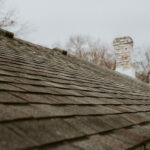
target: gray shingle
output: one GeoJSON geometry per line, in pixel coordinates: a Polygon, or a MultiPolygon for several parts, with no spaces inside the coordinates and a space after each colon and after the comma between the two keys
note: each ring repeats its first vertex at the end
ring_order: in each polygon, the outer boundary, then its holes
{"type": "Polygon", "coordinates": [[[130,148],[137,148],[141,146],[141,142],[148,142],[145,140],[150,139],[150,135],[149,131],[150,127],[150,86],[110,70],[94,65],[70,55],[63,55],[61,50],[53,50],[18,39],[11,39],[5,36],[0,35],[0,134],[0,149],[9,150],[23,149],[40,150],[64,150],[68,149],[69,150],[111,150],[122,150],[130,148]]]}

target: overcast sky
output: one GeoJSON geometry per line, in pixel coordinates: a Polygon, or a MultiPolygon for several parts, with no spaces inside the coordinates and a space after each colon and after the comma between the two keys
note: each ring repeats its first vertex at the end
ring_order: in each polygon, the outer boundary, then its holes
{"type": "Polygon", "coordinates": [[[112,42],[115,37],[126,36],[131,36],[134,41],[136,46],[150,45],[150,0],[10,0],[12,5],[16,7],[20,13],[20,17],[28,21],[33,24],[36,31],[30,34],[26,39],[40,44],[50,46],[56,42],[63,42],[71,35],[81,34],[84,35],[90,35],[99,38],[108,43],[112,43],[112,42]]]}

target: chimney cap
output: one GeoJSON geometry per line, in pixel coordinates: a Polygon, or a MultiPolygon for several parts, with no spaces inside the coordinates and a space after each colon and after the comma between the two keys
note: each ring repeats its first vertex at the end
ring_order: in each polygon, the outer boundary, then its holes
{"type": "Polygon", "coordinates": [[[129,36],[125,36],[123,37],[119,37],[114,39],[113,43],[114,47],[115,45],[126,44],[132,44],[133,46],[133,39],[129,36]]]}

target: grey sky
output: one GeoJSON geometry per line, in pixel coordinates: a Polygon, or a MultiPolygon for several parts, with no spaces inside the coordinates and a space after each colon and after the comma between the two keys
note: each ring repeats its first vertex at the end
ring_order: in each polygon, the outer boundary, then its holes
{"type": "Polygon", "coordinates": [[[31,24],[35,25],[36,31],[31,34],[27,39],[40,44],[50,46],[56,42],[64,42],[70,35],[77,34],[89,35],[100,38],[104,41],[111,43],[114,37],[130,35],[134,40],[136,46],[150,45],[150,0],[10,0],[12,5],[14,5],[19,11],[21,16],[27,20],[29,20],[31,24]]]}

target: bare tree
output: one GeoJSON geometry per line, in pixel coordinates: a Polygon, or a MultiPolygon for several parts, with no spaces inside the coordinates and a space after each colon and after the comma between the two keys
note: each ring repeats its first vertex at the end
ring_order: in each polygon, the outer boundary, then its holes
{"type": "Polygon", "coordinates": [[[30,24],[26,21],[23,22],[19,21],[19,17],[16,12],[16,10],[12,8],[13,9],[9,8],[11,9],[6,9],[7,1],[8,0],[0,0],[0,28],[2,28],[10,30],[14,32],[15,34],[15,36],[21,36],[30,31],[32,31],[32,28],[30,24]]]}
{"type": "Polygon", "coordinates": [[[84,36],[78,35],[76,36],[71,36],[68,41],[65,47],[67,48],[70,53],[80,58],[88,61],[98,65],[107,67],[107,68],[115,70],[116,65],[115,62],[114,54],[110,51],[109,50],[106,45],[103,45],[99,39],[95,40],[92,40],[92,38],[88,36],[84,36]]]}
{"type": "Polygon", "coordinates": [[[135,73],[136,77],[137,78],[142,81],[147,82],[145,83],[150,83],[150,76],[149,78],[150,74],[150,51],[146,51],[145,53],[145,57],[144,60],[135,62],[134,61],[133,65],[135,69],[135,73]]]}
{"type": "Polygon", "coordinates": [[[4,28],[9,27],[14,25],[15,23],[13,19],[15,18],[13,18],[14,16],[14,10],[7,10],[6,12],[5,7],[6,1],[2,0],[0,0],[0,28],[4,28]]]}

